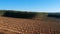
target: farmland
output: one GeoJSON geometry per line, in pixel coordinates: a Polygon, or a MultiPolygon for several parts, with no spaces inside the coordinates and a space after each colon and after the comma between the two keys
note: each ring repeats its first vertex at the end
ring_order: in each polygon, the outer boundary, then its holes
{"type": "MultiPolygon", "coordinates": [[[[10,16],[9,16],[8,15],[6,16],[7,13],[6,12],[0,12],[0,14],[1,16],[0,16],[0,34],[60,34],[60,20],[56,18],[50,18],[50,17],[47,17],[48,14],[47,13],[36,13],[34,12],[34,13],[32,13],[31,12],[26,14],[25,14],[26,12],[25,13],[20,13],[21,15],[24,15],[21,17],[16,12],[14,12],[14,15],[16,16],[15,14],[17,14],[19,18],[13,16],[11,16],[11,13],[9,12],[9,14],[10,16]],[[24,18],[23,16],[25,15],[25,16],[27,16],[27,17],[24,18]],[[31,14],[34,16],[31,16],[31,14]],[[30,15],[30,16],[27,16],[27,15],[30,15]],[[22,17],[23,17],[23,18],[22,17]],[[28,18],[27,18],[28,17],[28,18]]],[[[19,12],[18,12],[19,13],[19,12]]]]}

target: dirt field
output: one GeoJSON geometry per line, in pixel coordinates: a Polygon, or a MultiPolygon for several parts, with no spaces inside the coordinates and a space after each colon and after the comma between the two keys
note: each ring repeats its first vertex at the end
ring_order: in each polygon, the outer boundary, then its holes
{"type": "Polygon", "coordinates": [[[16,18],[4,17],[0,17],[0,34],[60,34],[60,21],[57,19],[50,19],[40,20],[28,19],[16,18]]]}

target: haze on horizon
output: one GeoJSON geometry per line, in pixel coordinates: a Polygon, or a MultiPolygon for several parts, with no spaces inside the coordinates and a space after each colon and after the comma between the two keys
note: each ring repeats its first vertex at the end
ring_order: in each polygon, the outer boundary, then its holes
{"type": "Polygon", "coordinates": [[[0,10],[18,10],[25,11],[29,11],[42,12],[60,12],[60,0],[0,0],[0,10]]]}

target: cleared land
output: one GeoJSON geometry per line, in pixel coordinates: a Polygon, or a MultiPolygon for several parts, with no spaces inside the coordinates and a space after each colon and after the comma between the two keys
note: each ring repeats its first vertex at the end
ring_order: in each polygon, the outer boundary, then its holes
{"type": "Polygon", "coordinates": [[[40,20],[27,19],[17,18],[4,17],[0,17],[0,33],[3,34],[60,34],[60,21],[57,19],[52,19],[40,20]]]}

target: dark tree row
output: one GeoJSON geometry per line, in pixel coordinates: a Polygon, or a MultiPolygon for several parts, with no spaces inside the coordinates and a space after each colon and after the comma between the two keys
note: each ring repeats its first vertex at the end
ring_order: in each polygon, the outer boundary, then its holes
{"type": "Polygon", "coordinates": [[[49,12],[48,17],[51,17],[60,18],[60,13],[50,13],[49,12]]]}
{"type": "Polygon", "coordinates": [[[9,17],[20,18],[33,18],[36,14],[37,13],[29,12],[18,12],[10,11],[6,11],[3,16],[9,17]]]}

